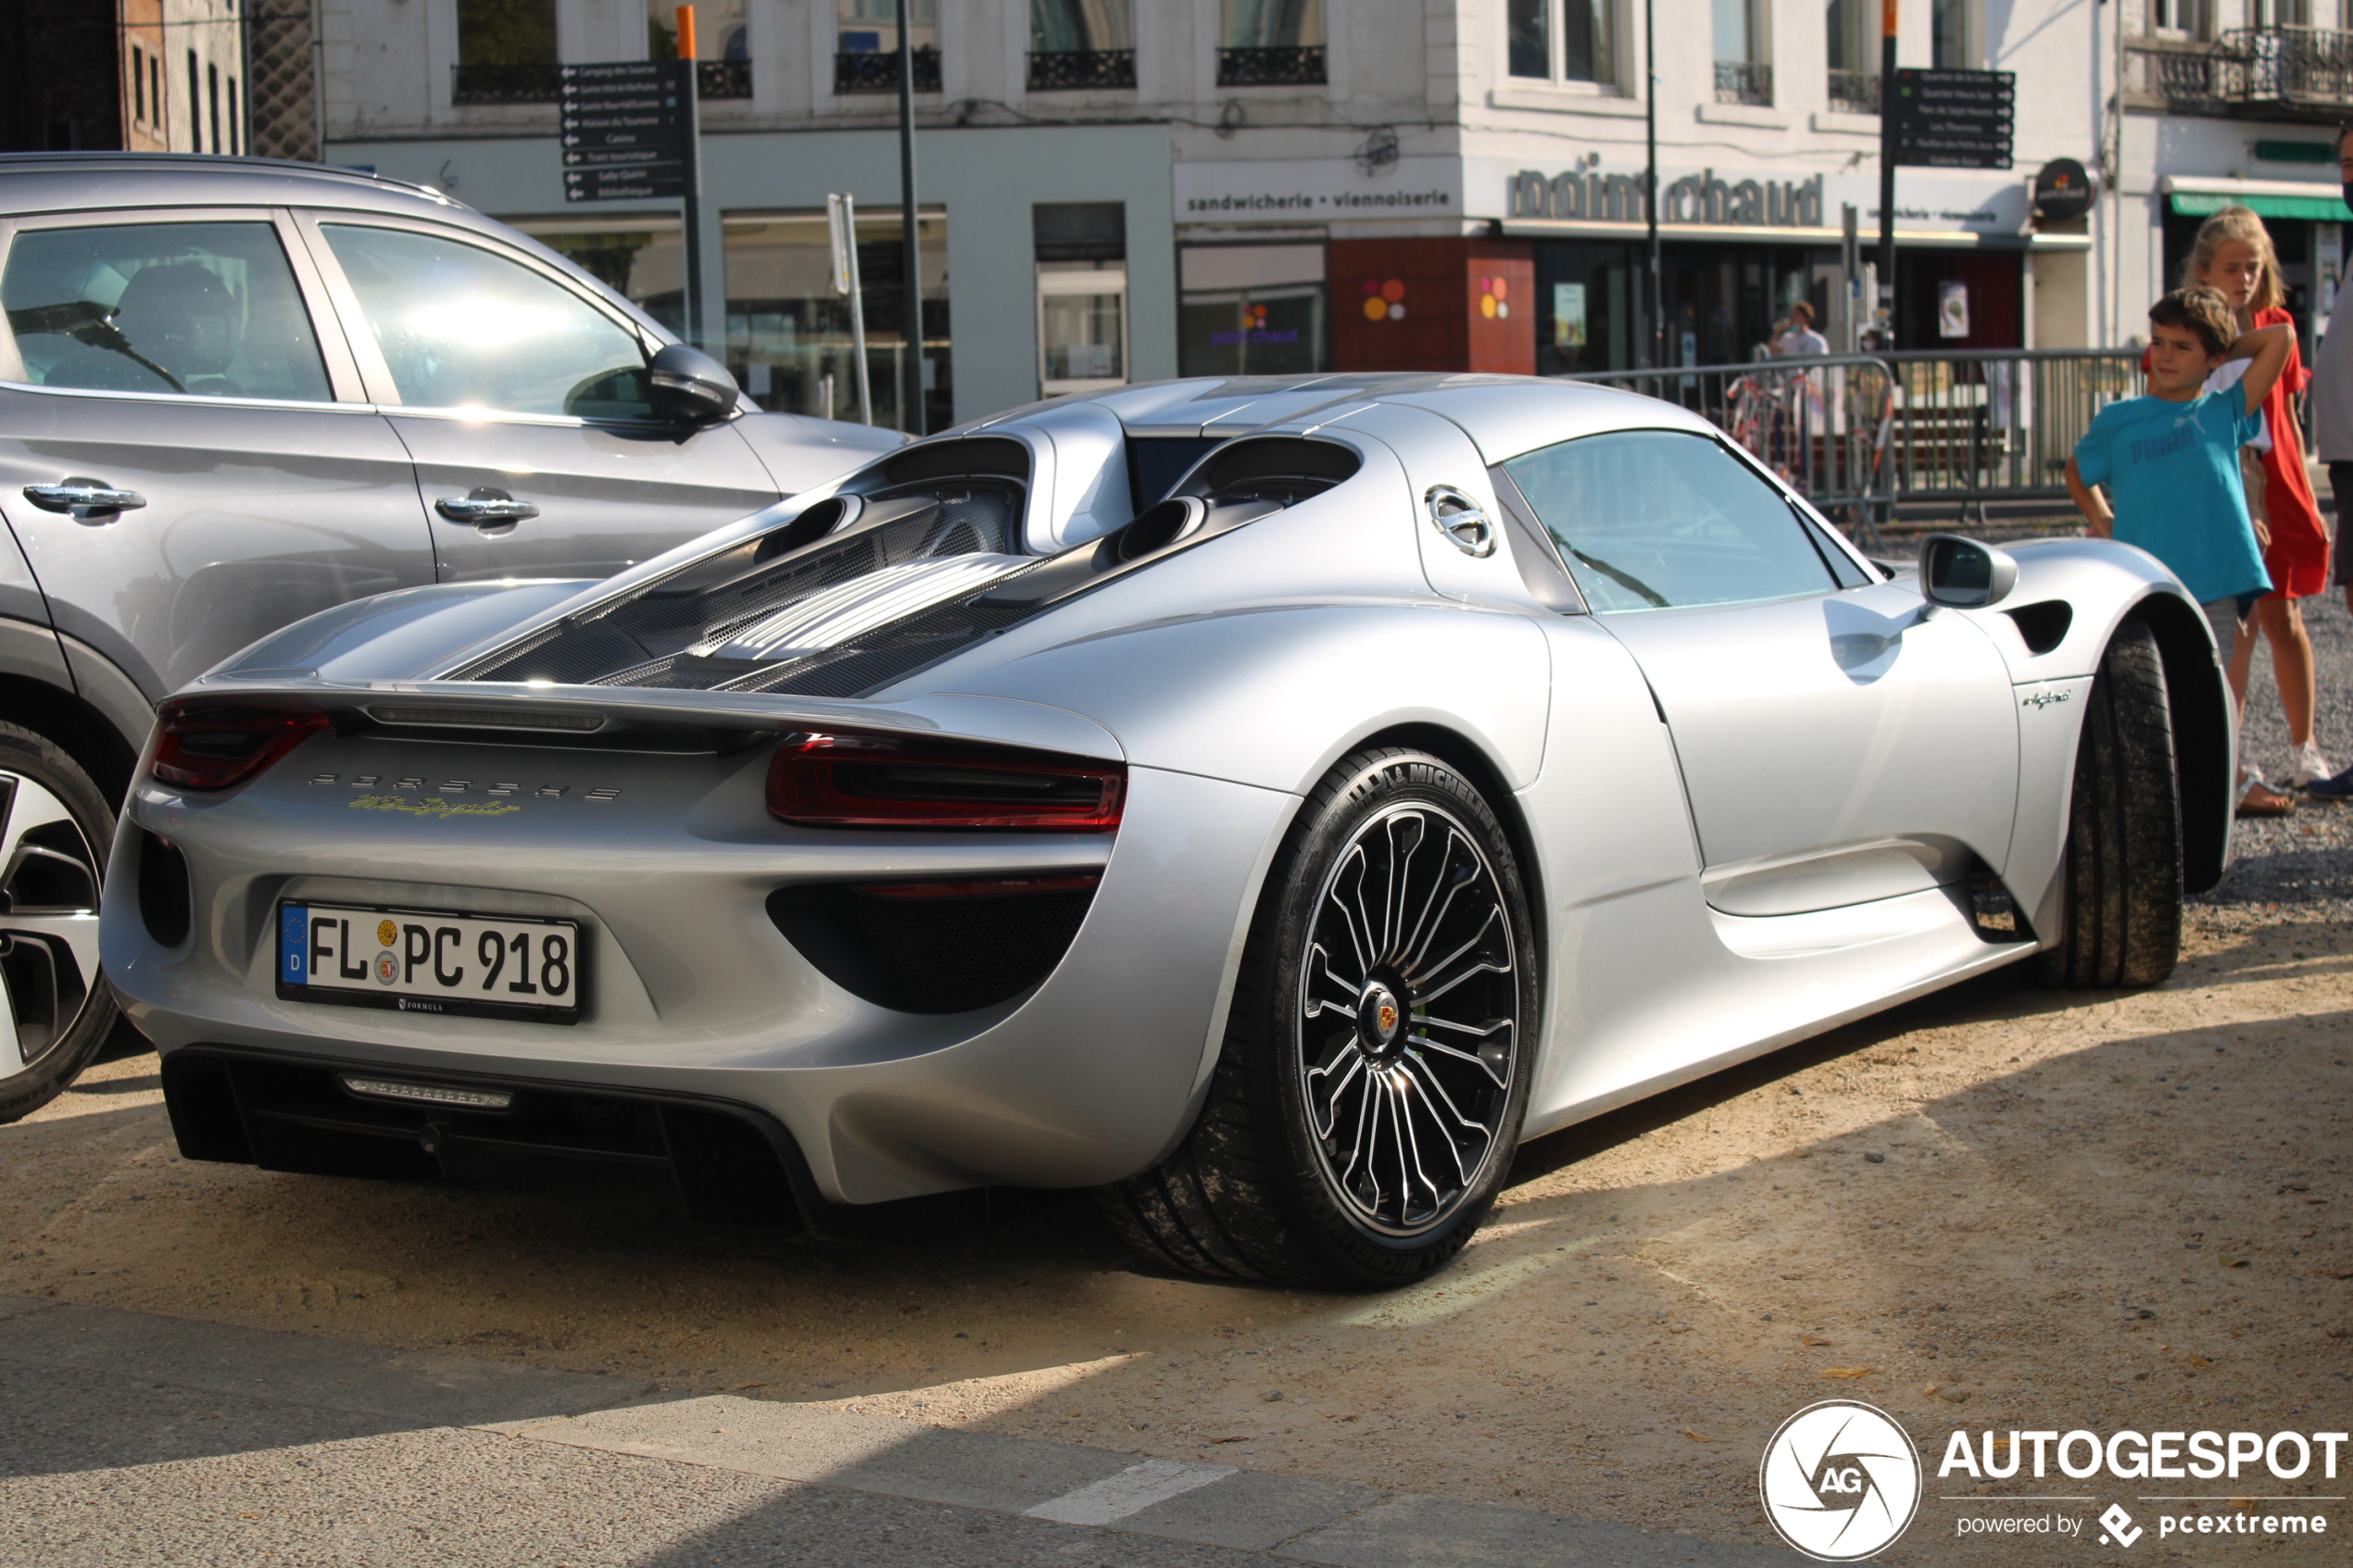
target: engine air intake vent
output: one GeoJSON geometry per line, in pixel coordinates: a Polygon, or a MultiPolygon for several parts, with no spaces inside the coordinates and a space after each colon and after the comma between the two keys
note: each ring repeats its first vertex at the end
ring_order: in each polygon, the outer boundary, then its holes
{"type": "Polygon", "coordinates": [[[1028,450],[1019,442],[1000,437],[979,437],[917,445],[887,458],[884,470],[890,484],[922,483],[944,478],[990,476],[1026,482],[1030,472],[1028,450]]]}
{"type": "Polygon", "coordinates": [[[1353,476],[1362,465],[1356,452],[1336,443],[1302,437],[1265,437],[1234,441],[1207,459],[1185,491],[1209,498],[1213,505],[1229,505],[1242,500],[1267,499],[1289,505],[1319,494],[1353,476]]]}

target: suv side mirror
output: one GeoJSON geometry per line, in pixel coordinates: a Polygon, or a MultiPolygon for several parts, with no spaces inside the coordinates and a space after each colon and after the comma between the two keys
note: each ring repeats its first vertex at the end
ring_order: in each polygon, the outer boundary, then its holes
{"type": "Polygon", "coordinates": [[[1921,542],[1919,574],[1921,594],[1931,604],[1962,608],[1983,608],[1997,603],[2010,593],[2018,582],[2019,565],[2007,552],[1958,534],[1930,534],[1921,542]]]}
{"type": "Polygon", "coordinates": [[[733,416],[738,408],[739,389],[728,371],[719,361],[684,344],[672,344],[659,350],[648,367],[653,407],[660,416],[693,426],[712,425],[733,416]]]}

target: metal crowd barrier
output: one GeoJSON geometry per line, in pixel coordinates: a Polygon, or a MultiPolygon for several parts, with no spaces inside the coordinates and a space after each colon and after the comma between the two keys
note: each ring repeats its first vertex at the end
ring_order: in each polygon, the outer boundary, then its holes
{"type": "Polygon", "coordinates": [[[2143,390],[2137,350],[1927,351],[1759,359],[1739,364],[1594,372],[1562,378],[1626,388],[1678,404],[1708,419],[1790,483],[1860,542],[1878,547],[1883,533],[1985,521],[1988,507],[2032,510],[2035,504],[2067,503],[2063,465],[2100,407],[2143,390]]]}

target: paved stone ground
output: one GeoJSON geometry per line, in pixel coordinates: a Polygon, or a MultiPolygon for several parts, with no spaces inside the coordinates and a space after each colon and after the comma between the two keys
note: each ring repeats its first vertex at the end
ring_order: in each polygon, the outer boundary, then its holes
{"type": "Polygon", "coordinates": [[[1521,1510],[1115,1451],[728,1396],[678,1397],[629,1379],[408,1351],[1,1296],[0,1561],[72,1568],[155,1563],[510,1567],[733,1568],[733,1564],[1131,1565],[1135,1568],[1242,1568],[1272,1561],[1369,1568],[1426,1564],[1760,1567],[1793,1561],[1785,1553],[1521,1510]]]}

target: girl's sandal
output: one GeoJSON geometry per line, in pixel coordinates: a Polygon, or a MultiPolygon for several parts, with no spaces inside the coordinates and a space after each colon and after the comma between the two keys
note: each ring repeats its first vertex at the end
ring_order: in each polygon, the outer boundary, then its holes
{"type": "Polygon", "coordinates": [[[2251,773],[2243,781],[2236,807],[2236,815],[2247,817],[2273,817],[2288,815],[2296,810],[2297,803],[2294,797],[2271,789],[2259,775],[2251,773]]]}

